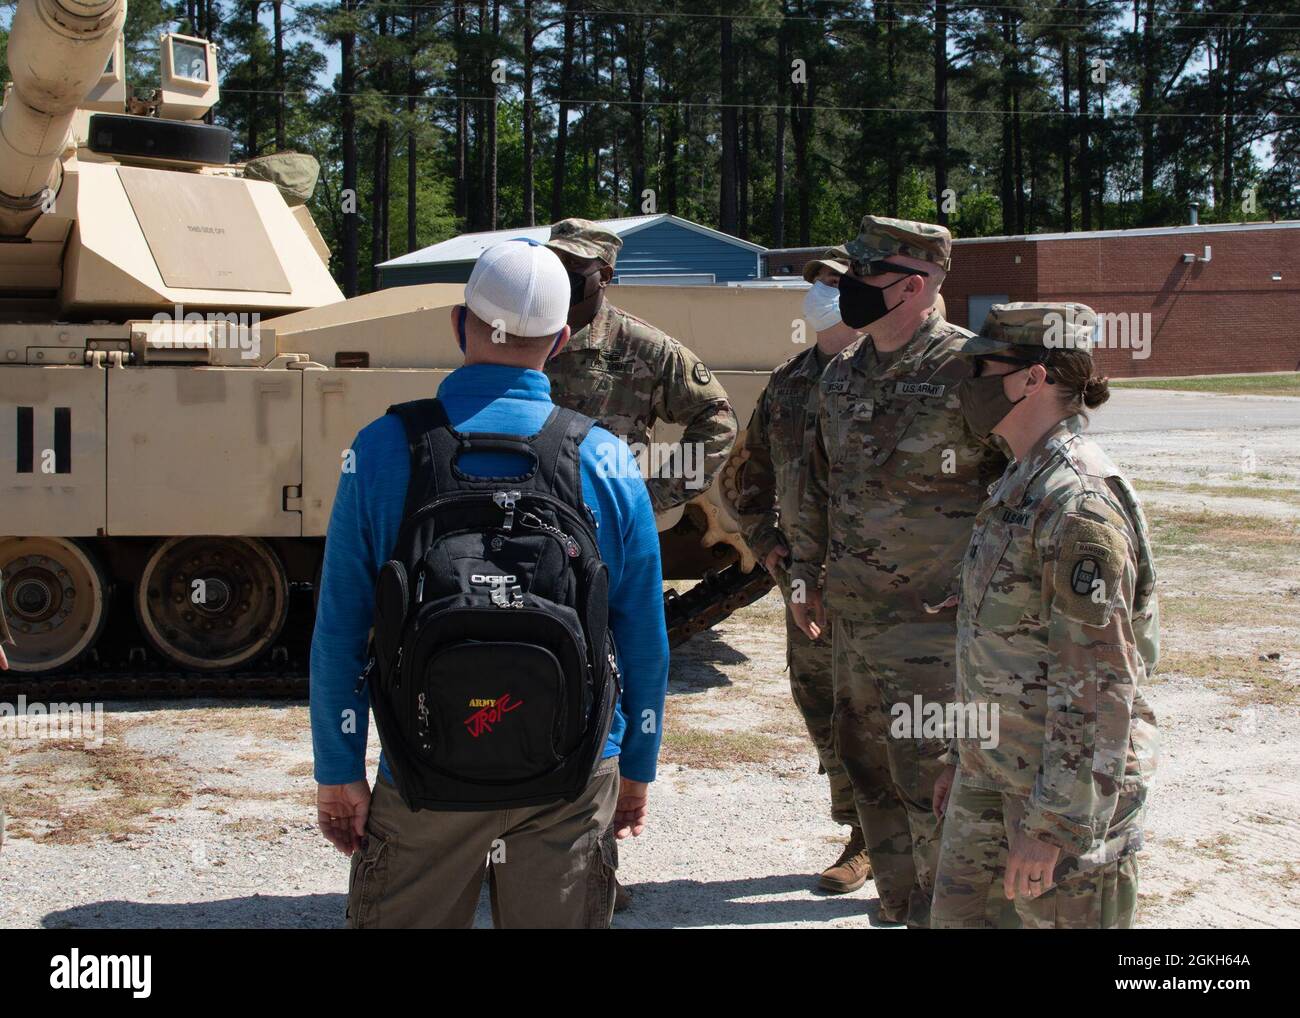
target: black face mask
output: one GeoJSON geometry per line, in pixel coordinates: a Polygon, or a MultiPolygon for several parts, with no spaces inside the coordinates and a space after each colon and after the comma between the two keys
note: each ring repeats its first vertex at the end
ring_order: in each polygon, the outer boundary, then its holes
{"type": "Polygon", "coordinates": [[[844,323],[852,328],[859,329],[867,326],[883,317],[902,303],[901,301],[891,306],[886,303],[884,292],[910,277],[905,277],[883,287],[878,287],[861,281],[849,274],[845,274],[840,278],[839,299],[841,317],[844,323]]]}
{"type": "Polygon", "coordinates": [[[604,292],[599,283],[601,268],[597,267],[586,274],[580,274],[566,269],[571,286],[571,301],[567,321],[572,331],[576,333],[592,321],[600,307],[604,292]],[[587,294],[588,283],[594,276],[597,284],[591,295],[587,294]]]}
{"type": "Polygon", "coordinates": [[[570,306],[575,305],[583,301],[586,295],[587,280],[590,274],[580,274],[570,270],[566,270],[571,286],[571,291],[570,306]]]}

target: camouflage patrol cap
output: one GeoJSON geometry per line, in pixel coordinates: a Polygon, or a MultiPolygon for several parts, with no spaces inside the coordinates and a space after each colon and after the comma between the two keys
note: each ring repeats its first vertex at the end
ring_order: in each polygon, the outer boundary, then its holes
{"type": "Polygon", "coordinates": [[[827,249],[817,258],[806,263],[803,269],[803,279],[808,282],[813,282],[817,274],[822,267],[828,268],[841,276],[849,270],[850,257],[846,248],[842,244],[827,249]]]}
{"type": "Polygon", "coordinates": [[[949,269],[952,238],[949,229],[940,225],[867,215],[862,218],[859,235],[846,244],[847,251],[854,262],[864,262],[896,256],[903,256],[932,262],[945,270],[949,269]]]}
{"type": "Polygon", "coordinates": [[[1048,351],[1055,349],[1072,349],[1091,355],[1096,314],[1089,306],[1075,302],[1016,302],[992,305],[979,336],[970,338],[959,352],[964,355],[977,357],[994,354],[1022,357],[1026,360],[1039,360],[1048,351]]]}
{"type": "Polygon", "coordinates": [[[622,245],[622,239],[612,232],[602,229],[588,219],[568,218],[553,224],[549,240],[546,246],[555,251],[571,254],[581,258],[598,258],[613,268],[618,253],[622,245]]]}

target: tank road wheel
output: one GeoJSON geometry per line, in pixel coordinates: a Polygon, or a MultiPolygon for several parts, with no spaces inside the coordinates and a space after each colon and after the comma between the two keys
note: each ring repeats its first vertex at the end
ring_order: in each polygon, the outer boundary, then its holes
{"type": "Polygon", "coordinates": [[[3,611],[18,644],[5,647],[11,668],[17,673],[42,674],[68,666],[93,646],[102,631],[108,612],[109,588],[106,576],[94,552],[71,539],[48,537],[0,537],[0,573],[3,577],[3,611]]]}
{"type": "Polygon", "coordinates": [[[135,602],[141,629],[160,654],[171,662],[188,670],[211,671],[230,669],[249,662],[270,647],[283,629],[288,610],[288,581],[280,560],[263,541],[253,538],[223,537],[177,537],[163,540],[154,549],[140,577],[135,602]]]}

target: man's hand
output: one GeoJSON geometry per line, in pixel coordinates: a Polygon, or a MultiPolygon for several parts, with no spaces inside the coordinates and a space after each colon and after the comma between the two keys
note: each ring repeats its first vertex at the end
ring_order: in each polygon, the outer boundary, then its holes
{"type": "Polygon", "coordinates": [[[1036,898],[1052,886],[1052,874],[1059,857],[1060,849],[1034,838],[1022,831],[1018,831],[1011,844],[1004,880],[1004,894],[1007,899],[1014,899],[1018,894],[1023,897],[1036,898]]]}
{"type": "Polygon", "coordinates": [[[810,640],[817,640],[828,626],[821,588],[814,588],[806,591],[804,602],[796,601],[792,595],[791,606],[792,616],[796,624],[810,640]]]}
{"type": "Polygon", "coordinates": [[[933,810],[936,817],[942,819],[945,813],[948,800],[956,775],[956,767],[948,764],[935,780],[933,791],[933,810]]]}
{"type": "Polygon", "coordinates": [[[4,649],[3,644],[0,644],[0,670],[8,670],[9,664],[4,649]]]}
{"type": "Polygon", "coordinates": [[[620,778],[620,788],[613,820],[615,835],[619,840],[632,836],[640,836],[644,830],[647,812],[649,783],[620,778]]]}
{"type": "Polygon", "coordinates": [[[789,550],[785,545],[778,543],[766,555],[763,563],[766,570],[770,573],[774,575],[777,568],[784,570],[785,566],[782,560],[787,558],[789,554],[789,550]]]}
{"type": "Polygon", "coordinates": [[[371,800],[371,791],[368,782],[363,779],[342,785],[318,785],[318,826],[328,841],[340,851],[349,855],[364,847],[366,826],[371,800]]]}

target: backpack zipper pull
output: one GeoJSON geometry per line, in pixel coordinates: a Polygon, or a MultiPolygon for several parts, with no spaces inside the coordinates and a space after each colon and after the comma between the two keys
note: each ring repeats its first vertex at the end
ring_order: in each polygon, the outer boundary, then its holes
{"type": "Polygon", "coordinates": [[[502,491],[494,493],[493,502],[504,511],[503,529],[507,532],[511,531],[514,521],[514,512],[517,500],[520,496],[520,491],[502,491]]]}
{"type": "Polygon", "coordinates": [[[544,523],[541,519],[531,512],[525,512],[520,519],[521,524],[530,528],[541,530],[550,534],[559,540],[564,547],[569,558],[578,558],[581,553],[580,547],[573,537],[557,528],[544,523]]]}

